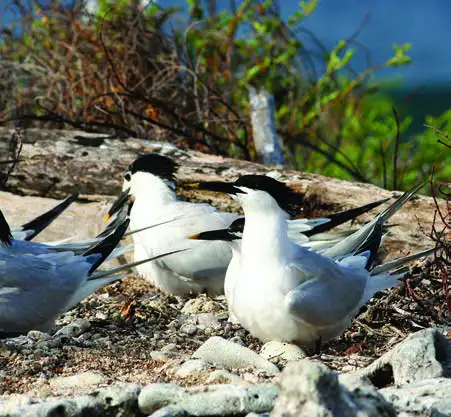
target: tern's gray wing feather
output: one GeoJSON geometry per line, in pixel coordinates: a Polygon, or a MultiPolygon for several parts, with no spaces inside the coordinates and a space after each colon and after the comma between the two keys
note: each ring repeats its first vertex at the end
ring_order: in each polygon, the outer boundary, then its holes
{"type": "Polygon", "coordinates": [[[360,277],[355,276],[345,282],[337,280],[326,281],[315,278],[305,282],[288,293],[285,298],[285,304],[289,312],[297,318],[311,325],[323,327],[332,325],[354,314],[359,305],[363,296],[366,282],[360,277]]]}
{"type": "Polygon", "coordinates": [[[356,232],[349,236],[332,247],[323,252],[323,255],[333,258],[340,258],[352,254],[370,250],[371,254],[367,267],[369,268],[374,261],[381,241],[383,232],[382,227],[385,222],[394,214],[408,201],[412,198],[415,194],[424,184],[420,184],[405,193],[386,209],[370,222],[356,232]]]}
{"type": "Polygon", "coordinates": [[[0,287],[11,289],[7,292],[3,291],[0,297],[0,332],[25,332],[31,329],[46,330],[45,325],[49,324],[63,311],[68,300],[74,292],[87,278],[87,273],[91,265],[86,259],[74,256],[70,253],[46,255],[23,255],[19,257],[13,256],[0,255],[0,287]]]}
{"type": "Polygon", "coordinates": [[[327,265],[323,268],[314,262],[310,262],[306,267],[305,261],[292,263],[288,266],[299,270],[299,273],[304,275],[299,281],[304,281],[285,296],[285,304],[289,312],[297,318],[311,325],[321,327],[330,326],[352,315],[358,309],[365,290],[368,274],[366,270],[360,271],[350,267],[327,265]],[[307,280],[305,275],[307,270],[308,272],[307,280]]]}
{"type": "MultiPolygon", "coordinates": [[[[169,256],[156,261],[161,267],[166,268],[184,277],[192,279],[206,279],[224,276],[231,258],[231,250],[227,243],[219,241],[199,241],[187,239],[191,235],[211,230],[228,228],[232,222],[240,216],[234,214],[222,212],[207,204],[195,204],[183,202],[178,202],[167,207],[158,217],[153,219],[153,224],[176,218],[176,220],[164,224],[157,228],[147,230],[134,234],[135,239],[135,246],[141,242],[149,257],[173,250],[184,249],[191,249],[180,255],[169,256]]],[[[141,225],[133,225],[133,229],[141,227],[141,225]]]]}
{"type": "Polygon", "coordinates": [[[321,327],[332,325],[344,319],[351,314],[359,307],[359,303],[363,296],[369,274],[362,266],[367,262],[368,253],[357,256],[350,256],[338,264],[331,259],[301,247],[294,247],[295,252],[291,262],[287,266],[290,275],[297,274],[297,280],[300,284],[287,294],[285,298],[285,304],[289,312],[299,319],[312,325],[321,327]]]}

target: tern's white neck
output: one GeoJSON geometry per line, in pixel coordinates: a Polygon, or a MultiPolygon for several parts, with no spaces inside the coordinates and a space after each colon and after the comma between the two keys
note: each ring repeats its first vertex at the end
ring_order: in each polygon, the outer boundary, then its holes
{"type": "Polygon", "coordinates": [[[138,172],[134,174],[130,186],[130,192],[134,197],[135,200],[130,215],[131,221],[134,228],[144,227],[152,224],[152,220],[159,217],[167,205],[177,200],[175,192],[165,181],[151,174],[138,172]]]}
{"type": "Polygon", "coordinates": [[[147,204],[149,205],[148,209],[156,208],[160,208],[163,206],[176,200],[175,188],[174,184],[167,182],[156,176],[145,172],[138,172],[133,175],[130,188],[131,193],[135,198],[135,204],[147,204]]]}
{"type": "Polygon", "coordinates": [[[281,209],[272,197],[260,196],[260,198],[251,199],[243,198],[242,203],[245,214],[246,221],[243,233],[242,244],[242,254],[248,256],[251,254],[259,257],[278,258],[287,254],[291,245],[287,235],[287,224],[288,214],[281,209]]]}

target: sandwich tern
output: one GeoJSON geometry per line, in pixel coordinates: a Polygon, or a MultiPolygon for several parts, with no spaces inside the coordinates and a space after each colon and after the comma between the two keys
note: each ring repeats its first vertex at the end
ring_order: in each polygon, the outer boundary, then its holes
{"type": "MultiPolygon", "coordinates": [[[[214,229],[227,228],[239,215],[223,212],[208,204],[186,202],[177,200],[175,189],[175,176],[178,166],[171,158],[155,154],[148,154],[139,157],[130,165],[124,176],[123,190],[114,203],[106,216],[106,221],[133,198],[133,205],[130,212],[131,230],[140,230],[152,224],[167,222],[164,226],[134,234],[134,257],[136,261],[179,247],[189,247],[191,250],[142,265],[136,269],[141,275],[163,291],[181,296],[205,292],[211,295],[223,293],[224,278],[232,255],[229,245],[222,241],[200,242],[188,240],[189,236],[195,233],[214,229]]],[[[337,225],[352,219],[387,200],[383,200],[354,209],[332,215],[327,218],[311,219],[301,219],[290,221],[288,227],[290,239],[300,244],[308,243],[310,239],[304,232],[308,232],[312,235],[317,231],[324,232],[337,225]]],[[[351,231],[344,231],[331,235],[320,242],[311,243],[312,246],[330,247],[334,242],[349,235],[351,231]]]]}
{"type": "MultiPolygon", "coordinates": [[[[160,254],[151,258],[104,271],[97,271],[98,267],[110,257],[129,225],[128,219],[121,223],[116,230],[80,254],[69,251],[60,251],[50,246],[26,241],[15,241],[8,224],[0,210],[0,335],[4,337],[28,332],[32,329],[46,331],[50,329],[58,316],[73,307],[85,298],[100,288],[125,276],[122,272],[141,263],[162,257],[167,254],[160,254]]],[[[169,254],[176,252],[171,250],[169,254]]]]}
{"type": "MultiPolygon", "coordinates": [[[[427,255],[431,250],[393,261],[369,271],[372,265],[369,260],[375,247],[362,248],[353,241],[347,246],[356,252],[345,254],[340,250],[336,260],[289,241],[286,218],[297,213],[299,197],[287,186],[269,177],[251,175],[241,176],[235,183],[206,182],[198,184],[199,189],[227,192],[243,206],[246,222],[234,222],[229,229],[199,233],[191,239],[228,240],[236,259],[232,261],[227,272],[226,295],[230,310],[241,324],[253,335],[266,342],[272,340],[295,343],[307,346],[317,345],[318,341],[326,341],[343,333],[359,310],[376,292],[396,286],[403,274],[386,274],[408,261],[427,255]]],[[[379,215],[365,227],[367,237],[374,234],[374,224],[379,226],[381,218],[385,220],[403,205],[414,193],[407,192],[386,210],[391,214],[379,215]]],[[[355,234],[359,237],[358,241],[362,243],[358,230],[355,234]]]]}

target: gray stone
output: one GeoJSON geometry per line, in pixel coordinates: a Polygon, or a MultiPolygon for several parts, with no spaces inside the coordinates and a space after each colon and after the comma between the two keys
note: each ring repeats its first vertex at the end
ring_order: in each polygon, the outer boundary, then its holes
{"type": "Polygon", "coordinates": [[[241,377],[226,370],[216,370],[212,372],[211,372],[206,381],[206,383],[212,384],[213,383],[227,383],[238,384],[244,381],[241,377]]]}
{"type": "Polygon", "coordinates": [[[68,376],[61,376],[50,379],[49,382],[51,388],[57,390],[63,390],[79,388],[85,388],[94,387],[100,384],[107,382],[107,377],[98,372],[88,371],[86,372],[78,373],[74,375],[68,376]]]}
{"type": "Polygon", "coordinates": [[[198,298],[193,298],[187,301],[181,311],[184,314],[190,315],[194,315],[202,313],[213,313],[219,310],[218,304],[211,300],[197,297],[198,298]]]}
{"type": "Polygon", "coordinates": [[[206,361],[205,361],[201,359],[197,359],[193,360],[190,360],[186,362],[177,370],[176,375],[176,376],[181,378],[185,378],[193,374],[198,373],[207,369],[208,369],[209,366],[206,361]]]}
{"type": "Polygon", "coordinates": [[[182,408],[178,406],[170,405],[165,407],[164,407],[151,414],[149,417],[187,417],[189,416],[187,412],[182,408]]]}
{"type": "Polygon", "coordinates": [[[39,407],[39,404],[33,404],[36,402],[34,398],[30,397],[31,396],[21,394],[21,395],[4,396],[0,396],[0,417],[22,417],[26,415],[32,415],[33,411],[39,407]]]}
{"type": "Polygon", "coordinates": [[[381,389],[379,392],[385,399],[393,404],[399,416],[408,417],[417,417],[421,416],[434,417],[440,417],[451,416],[451,379],[447,378],[435,378],[411,383],[401,386],[395,386],[381,389]]]}
{"type": "Polygon", "coordinates": [[[210,338],[193,353],[194,358],[204,359],[206,361],[228,369],[247,368],[251,367],[258,370],[262,370],[270,374],[275,374],[279,373],[279,369],[275,365],[259,356],[259,355],[246,347],[237,344],[226,340],[217,336],[215,336],[210,338]]]}
{"type": "Polygon", "coordinates": [[[272,384],[265,384],[244,386],[234,385],[212,385],[208,386],[183,388],[173,384],[152,384],[143,388],[139,397],[139,403],[140,411],[145,414],[149,414],[169,405],[176,406],[184,410],[191,416],[223,416],[253,412],[260,413],[270,411],[278,394],[277,387],[272,384]]]}
{"type": "Polygon", "coordinates": [[[176,344],[174,343],[169,343],[161,348],[161,352],[178,352],[178,348],[176,344]]]}
{"type": "Polygon", "coordinates": [[[173,358],[177,356],[177,352],[169,351],[151,351],[150,353],[150,357],[154,360],[158,362],[165,363],[169,361],[173,358]]]}
{"type": "Polygon", "coordinates": [[[271,415],[268,413],[257,413],[259,414],[252,412],[248,414],[247,413],[246,417],[268,417],[271,415]]]}
{"type": "Polygon", "coordinates": [[[189,324],[184,324],[180,329],[181,332],[186,334],[190,336],[194,335],[197,331],[197,327],[195,325],[189,324]]]}
{"type": "Polygon", "coordinates": [[[150,414],[166,406],[176,404],[180,401],[180,397],[182,393],[179,385],[175,384],[155,383],[146,386],[142,389],[138,399],[139,408],[143,414],[150,414]]]}
{"type": "Polygon", "coordinates": [[[89,321],[84,319],[77,319],[75,320],[69,324],[61,328],[55,335],[56,336],[78,337],[79,336],[89,330],[91,326],[89,321]]]}
{"type": "Polygon", "coordinates": [[[357,375],[368,377],[375,386],[379,388],[385,387],[392,384],[402,384],[445,376],[451,376],[451,342],[446,339],[437,329],[425,329],[411,335],[377,360],[367,367],[356,372],[357,375]]]}
{"type": "Polygon", "coordinates": [[[215,329],[221,327],[221,325],[214,314],[212,313],[201,313],[196,316],[196,320],[199,328],[211,327],[215,329]]]}
{"type": "Polygon", "coordinates": [[[0,412],[0,417],[57,417],[61,416],[68,417],[83,417],[87,416],[94,417],[112,416],[119,417],[135,417],[138,413],[138,397],[140,390],[139,386],[135,384],[117,384],[117,385],[95,391],[90,394],[77,397],[76,398],[52,400],[34,405],[35,399],[29,399],[29,405],[19,405],[13,410],[7,405],[1,404],[2,408],[0,412]]]}
{"type": "Polygon", "coordinates": [[[27,335],[27,337],[35,341],[45,341],[51,339],[51,336],[47,333],[35,330],[30,330],[27,335]]]}
{"type": "Polygon", "coordinates": [[[284,360],[289,361],[300,360],[306,358],[306,353],[299,347],[293,344],[274,341],[270,341],[263,345],[260,352],[260,356],[268,360],[275,358],[280,358],[284,360]]]}
{"type": "Polygon", "coordinates": [[[339,383],[338,374],[328,369],[325,365],[305,359],[287,365],[280,378],[280,394],[276,401],[273,411],[271,415],[275,417],[288,417],[292,416],[301,417],[392,417],[396,416],[393,407],[383,399],[371,385],[349,390],[339,383]]]}

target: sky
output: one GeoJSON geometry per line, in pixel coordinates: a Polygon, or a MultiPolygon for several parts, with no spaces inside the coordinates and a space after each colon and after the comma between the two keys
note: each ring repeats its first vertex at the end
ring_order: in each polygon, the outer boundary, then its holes
{"type": "MultiPolygon", "coordinates": [[[[401,76],[404,84],[411,87],[435,84],[451,84],[451,0],[321,0],[315,12],[304,21],[304,27],[312,31],[323,44],[330,49],[339,39],[348,38],[364,23],[357,40],[370,51],[373,64],[382,63],[392,55],[392,44],[409,42],[413,45],[410,54],[412,61],[411,65],[395,70],[378,73],[383,77],[391,77],[401,76]]],[[[282,14],[285,18],[298,8],[298,1],[288,0],[279,0],[282,14]]],[[[12,0],[0,0],[0,23],[4,25],[11,19],[11,12],[4,7],[12,0]]],[[[362,70],[366,67],[365,54],[361,50],[356,57],[355,70],[362,70]]],[[[162,7],[187,4],[182,0],[157,0],[162,7]]],[[[229,0],[217,0],[218,10],[229,7],[229,0]]]]}

